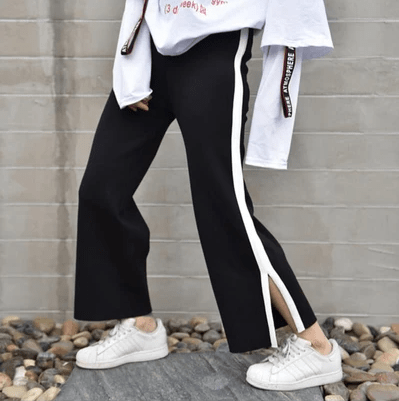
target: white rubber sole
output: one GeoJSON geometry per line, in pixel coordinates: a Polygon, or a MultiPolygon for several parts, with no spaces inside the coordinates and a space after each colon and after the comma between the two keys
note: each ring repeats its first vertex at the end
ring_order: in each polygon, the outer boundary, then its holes
{"type": "Polygon", "coordinates": [[[307,378],[297,382],[293,383],[265,383],[259,382],[247,376],[246,381],[253,386],[262,389],[269,390],[282,391],[286,391],[297,390],[305,388],[319,386],[323,385],[337,382],[342,380],[343,375],[342,370],[340,370],[332,373],[328,373],[314,377],[307,378]]]}
{"type": "Polygon", "coordinates": [[[163,358],[167,356],[169,352],[167,344],[162,347],[150,350],[142,351],[136,351],[113,360],[96,363],[87,363],[82,361],[76,360],[76,365],[82,368],[91,369],[104,369],[116,367],[128,363],[149,361],[163,358]]]}

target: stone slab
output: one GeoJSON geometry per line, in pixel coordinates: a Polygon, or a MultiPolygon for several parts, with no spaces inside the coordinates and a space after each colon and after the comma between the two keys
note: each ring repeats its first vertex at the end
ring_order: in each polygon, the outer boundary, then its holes
{"type": "Polygon", "coordinates": [[[154,361],[126,364],[115,368],[99,370],[82,369],[76,366],[58,396],[56,401],[96,401],[103,400],[112,401],[133,400],[142,401],[242,401],[272,400],[277,401],[322,401],[323,397],[320,386],[294,391],[279,392],[258,389],[248,384],[245,379],[247,369],[252,364],[261,361],[265,356],[256,354],[251,355],[237,354],[226,352],[202,352],[189,354],[170,354],[165,358],[154,361]]]}

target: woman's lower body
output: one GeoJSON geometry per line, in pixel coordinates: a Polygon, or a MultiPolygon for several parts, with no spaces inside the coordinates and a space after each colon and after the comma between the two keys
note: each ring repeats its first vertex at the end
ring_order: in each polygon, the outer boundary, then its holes
{"type": "Polygon", "coordinates": [[[146,261],[149,250],[150,232],[132,197],[148,169],[170,124],[176,118],[182,133],[185,146],[193,205],[199,236],[211,282],[231,352],[243,352],[276,345],[275,329],[287,325],[286,321],[270,301],[269,277],[274,281],[284,298],[299,332],[313,325],[317,319],[294,274],[279,243],[255,216],[252,201],[244,182],[242,168],[244,153],[244,126],[247,119],[249,92],[247,80],[247,63],[251,56],[253,30],[246,28],[241,30],[210,35],[179,56],[161,56],[152,42],[152,68],[151,87],[153,91],[148,111],[120,109],[112,92],[107,102],[95,134],[87,166],[79,190],[77,246],[74,318],[82,320],[122,319],[152,313],[147,282],[146,261]]]}

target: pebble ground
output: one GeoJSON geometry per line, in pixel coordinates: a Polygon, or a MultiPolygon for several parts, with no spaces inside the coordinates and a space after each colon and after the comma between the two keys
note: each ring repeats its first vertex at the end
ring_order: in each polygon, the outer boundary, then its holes
{"type": "MultiPolygon", "coordinates": [[[[16,316],[8,316],[1,319],[0,332],[0,400],[51,401],[55,399],[75,366],[76,354],[79,350],[106,337],[118,320],[99,322],[80,323],[72,319],[61,323],[46,317],[37,317],[32,320],[26,320],[16,316]]],[[[389,326],[376,327],[352,321],[347,318],[337,318],[329,317],[320,325],[328,338],[335,338],[340,346],[344,376],[342,381],[321,387],[325,401],[372,401],[399,400],[399,323],[394,323],[389,326]]],[[[209,322],[205,317],[197,316],[190,320],[175,318],[164,321],[168,336],[169,353],[177,353],[229,351],[225,333],[220,322],[209,322]]],[[[280,346],[291,332],[288,326],[277,330],[277,337],[280,346]]],[[[265,355],[272,353],[273,349],[259,349],[246,354],[258,353],[265,355]]]]}

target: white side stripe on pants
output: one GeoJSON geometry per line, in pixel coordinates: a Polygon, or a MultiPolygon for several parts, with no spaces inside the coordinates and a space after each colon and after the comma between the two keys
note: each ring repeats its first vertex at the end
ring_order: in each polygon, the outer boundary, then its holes
{"type": "Polygon", "coordinates": [[[287,305],[295,323],[298,332],[302,332],[305,328],[296,306],[289,292],[270,262],[269,258],[259,237],[248,209],[245,198],[244,184],[240,151],[240,141],[242,116],[243,96],[244,92],[243,87],[243,82],[241,74],[241,61],[247,47],[249,28],[241,29],[239,46],[234,60],[235,82],[232,116],[232,141],[231,145],[232,157],[232,168],[234,188],[240,211],[251,246],[260,271],[261,279],[261,284],[272,348],[278,346],[276,337],[269,286],[269,281],[268,277],[270,276],[280,291],[287,305]]]}

